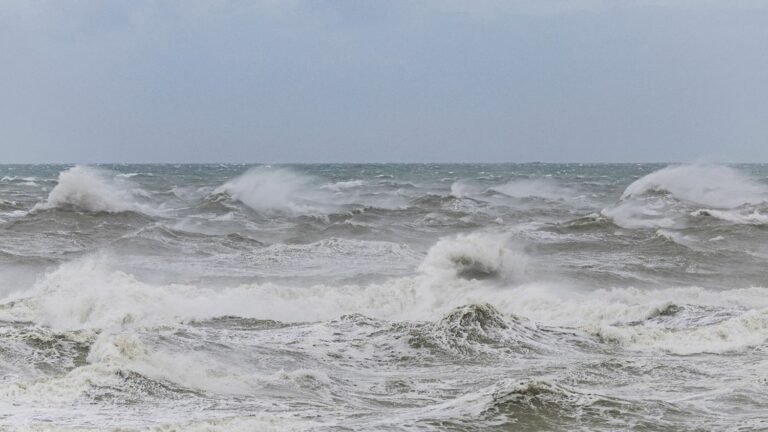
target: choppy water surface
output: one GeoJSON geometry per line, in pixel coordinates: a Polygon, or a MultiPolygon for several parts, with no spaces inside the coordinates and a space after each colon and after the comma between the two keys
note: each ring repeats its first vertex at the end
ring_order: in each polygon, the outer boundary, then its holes
{"type": "Polygon", "coordinates": [[[641,430],[645,431],[762,430],[768,428],[768,166],[527,164],[523,165],[320,165],[276,166],[206,165],[0,166],[0,428],[11,430],[445,430],[641,430]]]}

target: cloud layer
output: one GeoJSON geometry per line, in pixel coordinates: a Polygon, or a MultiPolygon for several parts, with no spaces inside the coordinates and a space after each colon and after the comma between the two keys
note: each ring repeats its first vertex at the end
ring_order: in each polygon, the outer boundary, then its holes
{"type": "Polygon", "coordinates": [[[287,1],[125,1],[31,2],[12,0],[0,3],[0,150],[8,162],[185,161],[581,161],[768,160],[768,55],[768,9],[758,2],[560,1],[287,1]]]}

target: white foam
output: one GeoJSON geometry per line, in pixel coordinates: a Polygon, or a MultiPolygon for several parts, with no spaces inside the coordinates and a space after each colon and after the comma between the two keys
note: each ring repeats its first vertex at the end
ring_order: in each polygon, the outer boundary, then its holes
{"type": "Polygon", "coordinates": [[[659,350],[684,355],[702,353],[721,353],[738,350],[762,344],[768,339],[768,309],[748,311],[739,316],[712,325],[672,329],[647,326],[611,326],[605,325],[594,328],[594,332],[605,339],[619,343],[631,349],[646,350],[659,350]]]}
{"type": "Polygon", "coordinates": [[[707,352],[719,353],[746,348],[764,343],[768,338],[768,288],[755,287],[742,289],[716,290],[693,287],[686,287],[646,290],[631,288],[620,288],[582,292],[555,286],[532,284],[514,288],[500,296],[486,291],[474,294],[480,299],[494,298],[495,304],[501,311],[527,317],[535,321],[551,326],[574,327],[600,336],[607,340],[619,343],[627,348],[641,350],[658,350],[679,354],[689,354],[707,352]],[[711,310],[727,311],[734,317],[710,324],[698,321],[685,325],[686,317],[681,317],[673,328],[649,324],[644,321],[658,315],[673,306],[693,305],[704,307],[703,313],[711,314],[711,310]]]}
{"type": "Polygon", "coordinates": [[[705,209],[701,209],[692,213],[693,216],[704,216],[713,217],[725,221],[738,224],[761,225],[768,224],[768,215],[761,213],[756,209],[751,209],[744,211],[740,211],[739,209],[727,210],[705,209]]]}
{"type": "Polygon", "coordinates": [[[15,382],[0,384],[0,401],[19,403],[40,403],[50,405],[59,405],[67,403],[80,396],[92,386],[120,386],[120,379],[114,374],[114,370],[105,365],[98,365],[87,365],[75,368],[65,374],[48,378],[37,379],[27,382],[15,382]]]}
{"type": "Polygon", "coordinates": [[[155,380],[173,382],[187,388],[225,394],[246,395],[261,386],[260,376],[253,374],[241,374],[208,356],[203,356],[190,351],[179,355],[151,348],[142,342],[134,332],[113,334],[104,331],[96,340],[89,351],[87,361],[92,364],[106,365],[115,370],[130,370],[155,380]]]}
{"type": "Polygon", "coordinates": [[[571,326],[620,323],[641,320],[673,304],[689,304],[748,309],[768,306],[768,289],[758,288],[718,291],[693,287],[650,290],[622,288],[584,292],[567,287],[537,283],[516,284],[507,280],[503,289],[496,280],[491,284],[455,277],[469,263],[463,259],[471,257],[478,269],[512,274],[514,280],[527,258],[511,251],[507,242],[498,238],[460,236],[437,242],[423,262],[420,275],[396,278],[368,285],[323,285],[295,287],[272,284],[249,284],[223,289],[215,289],[183,284],[157,285],[141,281],[134,276],[113,268],[114,264],[106,257],[88,257],[64,264],[41,279],[31,290],[5,298],[6,307],[0,310],[0,319],[30,321],[60,329],[94,328],[151,323],[156,321],[206,318],[228,315],[286,321],[315,321],[331,319],[347,313],[361,313],[375,317],[393,319],[404,317],[427,320],[439,317],[452,307],[473,303],[489,303],[503,312],[523,316],[548,325],[571,326]]]}
{"type": "Polygon", "coordinates": [[[31,291],[9,297],[6,301],[16,300],[12,305],[0,311],[0,318],[15,321],[31,321],[58,329],[106,328],[118,326],[151,325],[190,319],[201,319],[227,315],[286,321],[315,321],[331,319],[345,313],[360,312],[376,316],[397,315],[420,294],[416,289],[417,281],[412,278],[394,279],[383,284],[367,286],[334,286],[290,287],[271,284],[251,284],[216,290],[198,286],[178,284],[160,285],[143,282],[130,274],[113,269],[107,259],[92,257],[65,264],[40,280],[31,291]]]}
{"type": "Polygon", "coordinates": [[[0,182],[22,182],[22,184],[36,184],[37,177],[31,177],[33,176],[28,177],[10,176],[5,176],[0,179],[0,182]]]}
{"type": "Polygon", "coordinates": [[[213,419],[198,421],[191,421],[180,423],[164,425],[151,428],[150,431],[157,432],[175,431],[200,432],[247,432],[251,431],[268,432],[299,431],[309,430],[314,425],[310,422],[291,419],[276,415],[258,414],[260,415],[228,417],[217,419],[213,419]]]}

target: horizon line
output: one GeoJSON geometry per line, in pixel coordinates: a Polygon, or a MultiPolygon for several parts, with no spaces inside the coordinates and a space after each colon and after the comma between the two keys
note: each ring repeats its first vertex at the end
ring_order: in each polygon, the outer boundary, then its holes
{"type": "Polygon", "coordinates": [[[222,161],[200,162],[174,161],[150,162],[146,161],[138,162],[97,161],[87,162],[59,161],[55,162],[0,162],[0,166],[19,165],[474,165],[522,165],[545,164],[572,164],[595,165],[628,164],[737,164],[768,164],[768,161],[702,161],[697,161],[510,161],[498,162],[476,161],[444,161],[408,162],[398,161],[379,162],[367,161],[362,162],[356,161],[345,161],[299,162],[279,161],[262,162],[252,161],[244,162],[222,161]]]}

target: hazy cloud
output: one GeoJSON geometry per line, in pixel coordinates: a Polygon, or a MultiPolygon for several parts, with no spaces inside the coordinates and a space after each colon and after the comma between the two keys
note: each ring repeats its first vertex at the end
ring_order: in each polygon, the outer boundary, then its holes
{"type": "Polygon", "coordinates": [[[0,147],[4,161],[430,161],[631,160],[768,160],[768,9],[760,2],[672,1],[432,1],[153,1],[11,1],[0,2],[0,147]]]}

